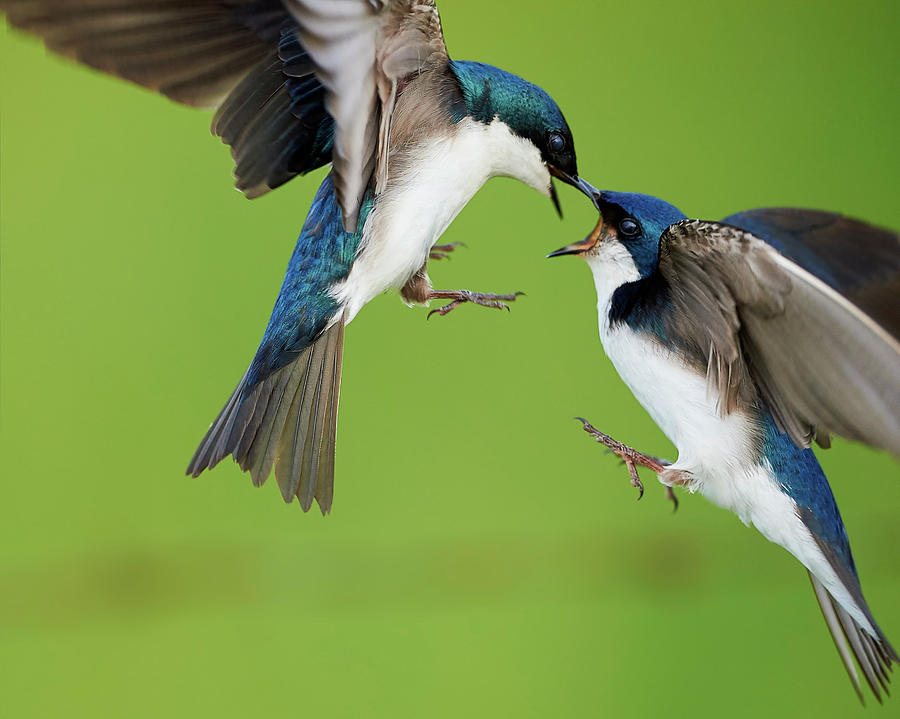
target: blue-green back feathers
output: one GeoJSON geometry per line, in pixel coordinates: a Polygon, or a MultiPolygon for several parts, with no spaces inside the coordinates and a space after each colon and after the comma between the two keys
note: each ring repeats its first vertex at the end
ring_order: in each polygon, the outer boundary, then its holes
{"type": "Polygon", "coordinates": [[[361,209],[357,233],[348,233],[343,228],[341,214],[334,192],[332,177],[330,173],[322,183],[313,201],[290,262],[272,314],[260,345],[248,372],[247,385],[248,390],[271,373],[295,359],[320,335],[339,308],[330,291],[331,287],[348,275],[361,240],[363,227],[374,202],[371,192],[365,198],[361,209]]]}

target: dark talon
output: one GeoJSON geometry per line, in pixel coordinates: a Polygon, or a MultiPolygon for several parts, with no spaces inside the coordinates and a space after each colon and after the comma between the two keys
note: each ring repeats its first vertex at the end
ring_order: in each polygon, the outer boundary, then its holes
{"type": "Polygon", "coordinates": [[[644,487],[639,477],[634,463],[630,460],[626,460],[625,463],[630,473],[632,486],[639,489],[638,501],[642,498],[644,493],[644,487]]]}
{"type": "Polygon", "coordinates": [[[673,513],[677,512],[679,506],[679,502],[676,496],[672,487],[666,485],[666,498],[673,502],[673,513]]]}

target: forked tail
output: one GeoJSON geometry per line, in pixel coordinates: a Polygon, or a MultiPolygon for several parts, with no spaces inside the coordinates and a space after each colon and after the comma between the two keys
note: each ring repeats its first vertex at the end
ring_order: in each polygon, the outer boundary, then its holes
{"type": "Polygon", "coordinates": [[[324,515],[330,511],[333,495],[335,444],[344,336],[344,319],[339,318],[293,361],[270,374],[252,387],[247,387],[248,371],[202,440],[187,469],[188,474],[196,477],[205,469],[212,468],[230,453],[243,471],[249,471],[255,487],[264,484],[274,466],[276,478],[284,500],[289,503],[297,496],[303,511],[309,511],[314,497],[324,515]]]}
{"type": "Polygon", "coordinates": [[[893,663],[900,662],[900,658],[872,617],[867,605],[860,597],[861,607],[876,635],[873,635],[839,604],[822,583],[810,571],[809,575],[819,604],[842,661],[860,699],[864,704],[864,697],[854,660],[861,670],[867,683],[878,701],[882,701],[881,693],[889,695],[888,685],[893,663]]]}

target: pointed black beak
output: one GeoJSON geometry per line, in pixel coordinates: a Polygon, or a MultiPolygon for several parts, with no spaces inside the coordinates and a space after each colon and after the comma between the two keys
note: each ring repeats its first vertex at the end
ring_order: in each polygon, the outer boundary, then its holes
{"type": "Polygon", "coordinates": [[[604,220],[602,215],[601,215],[596,226],[588,236],[582,240],[568,245],[548,254],[547,258],[573,254],[581,254],[589,251],[602,241],[604,230],[604,220]]]}
{"type": "Polygon", "coordinates": [[[550,197],[560,219],[564,218],[560,202],[556,188],[551,177],[550,186],[550,197]]]}
{"type": "Polygon", "coordinates": [[[573,254],[580,254],[589,250],[595,245],[595,239],[591,236],[589,236],[581,241],[568,245],[548,254],[546,257],[549,258],[573,254]]]}
{"type": "MultiPolygon", "coordinates": [[[[595,188],[589,183],[581,177],[571,175],[548,163],[548,169],[551,175],[574,187],[587,196],[598,209],[598,200],[601,192],[595,188]]],[[[551,180],[551,198],[561,218],[562,214],[557,194],[554,186],[551,180]]]]}

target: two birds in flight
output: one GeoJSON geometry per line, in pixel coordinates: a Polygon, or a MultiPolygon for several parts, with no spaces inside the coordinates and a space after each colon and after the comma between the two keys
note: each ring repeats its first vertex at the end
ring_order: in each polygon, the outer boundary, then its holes
{"type": "Polygon", "coordinates": [[[837,215],[794,209],[753,210],[714,222],[691,220],[670,204],[646,195],[598,191],[578,176],[573,136],[559,107],[544,90],[495,66],[449,59],[435,3],[427,0],[0,0],[11,25],[42,37],[50,49],[126,79],[194,107],[217,106],[212,131],[232,148],[237,188],[254,198],[304,173],[332,163],[306,218],[268,325],[253,360],[193,456],[187,472],[195,476],[230,455],[261,486],[273,471],[284,499],[329,512],[333,496],[335,438],[345,327],[372,298],[394,288],[411,304],[446,299],[442,314],[466,302],[499,308],[516,296],[433,289],[426,266],[442,233],[481,186],[492,176],[514,177],[557,202],[554,177],[587,195],[601,215],[588,237],[551,255],[580,254],[591,267],[597,289],[600,338],[622,379],[678,449],[678,461],[668,463],[619,444],[584,421],[585,429],[623,458],[637,487],[639,465],[653,470],[668,490],[677,485],[702,494],[789,551],[805,566],[847,672],[862,699],[858,668],[879,701],[898,656],[874,620],[863,596],[848,541],[831,489],[809,445],[827,446],[832,433],[900,454],[900,240],[897,234],[837,215]]]}

